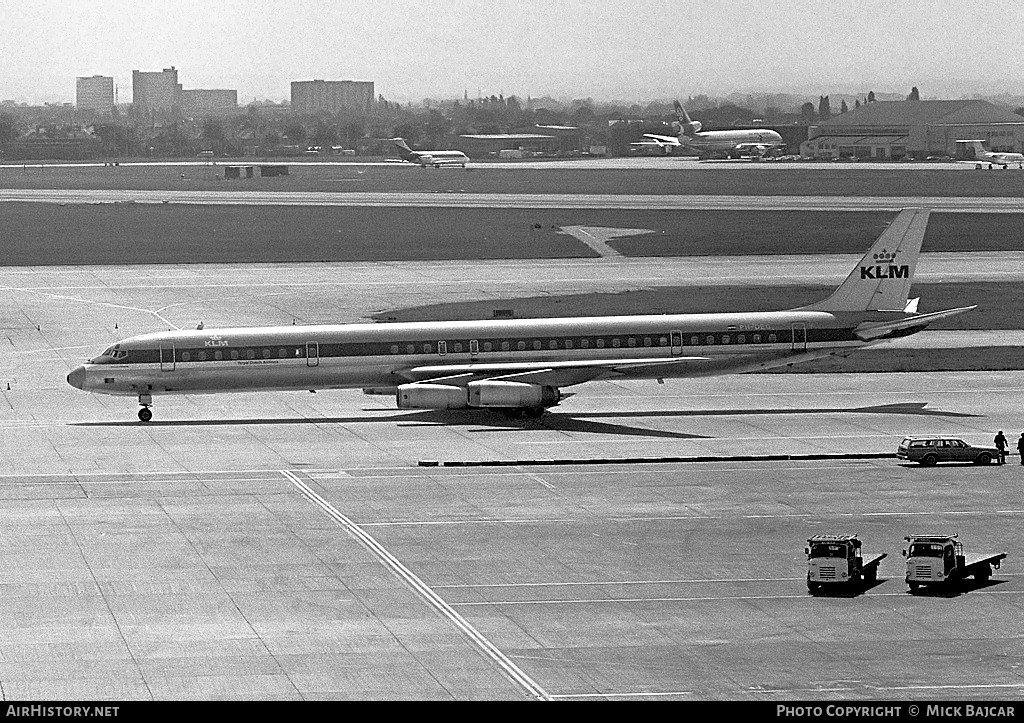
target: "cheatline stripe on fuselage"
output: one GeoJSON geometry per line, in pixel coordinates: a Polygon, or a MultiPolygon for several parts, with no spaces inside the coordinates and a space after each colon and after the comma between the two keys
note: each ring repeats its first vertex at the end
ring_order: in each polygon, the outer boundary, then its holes
{"type": "MultiPolygon", "coordinates": [[[[305,358],[313,343],[320,359],[359,357],[397,357],[431,355],[442,356],[492,354],[496,353],[513,354],[556,351],[595,352],[602,350],[646,352],[674,347],[699,348],[706,354],[731,350],[744,346],[761,348],[774,344],[792,346],[795,334],[802,334],[801,344],[816,345],[859,341],[850,328],[805,329],[802,333],[787,328],[723,332],[719,329],[651,331],[611,335],[529,335],[525,337],[463,338],[449,336],[440,340],[436,336],[377,341],[328,342],[324,335],[308,334],[294,335],[300,338],[265,340],[261,343],[228,343],[225,339],[204,343],[191,340],[181,343],[169,338],[164,342],[164,361],[169,361],[166,355],[173,343],[174,361],[178,363],[197,363],[227,360],[305,358]]],[[[129,349],[120,364],[148,364],[161,362],[161,350],[159,344],[149,348],[129,349]]]]}

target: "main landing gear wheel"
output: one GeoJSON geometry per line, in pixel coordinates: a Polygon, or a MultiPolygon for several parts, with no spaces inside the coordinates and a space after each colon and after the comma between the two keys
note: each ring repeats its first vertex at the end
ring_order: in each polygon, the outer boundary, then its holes
{"type": "Polygon", "coordinates": [[[140,421],[145,423],[151,421],[152,417],[152,413],[151,409],[147,407],[144,407],[139,410],[138,415],[140,421]]]}

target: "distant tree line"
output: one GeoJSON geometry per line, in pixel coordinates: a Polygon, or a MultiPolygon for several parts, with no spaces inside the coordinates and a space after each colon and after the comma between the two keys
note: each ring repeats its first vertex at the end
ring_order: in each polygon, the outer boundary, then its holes
{"type": "MultiPolygon", "coordinates": [[[[139,118],[129,110],[105,116],[91,116],[66,108],[0,109],[0,153],[27,139],[49,140],[87,136],[97,153],[109,157],[183,157],[208,149],[225,156],[272,155],[277,151],[305,152],[308,147],[352,149],[363,155],[391,152],[381,140],[401,135],[414,147],[449,148],[460,135],[543,132],[537,126],[572,126],[578,128],[583,145],[603,145],[619,155],[629,152],[631,143],[642,142],[644,134],[673,135],[675,116],[670,102],[622,104],[596,102],[589,97],[567,101],[494,94],[473,99],[439,100],[426,99],[420,104],[394,102],[380,96],[371,110],[303,115],[293,113],[287,106],[255,103],[233,114],[192,119],[176,114],[139,118]]],[[[687,111],[707,129],[760,125],[773,127],[808,126],[835,116],[829,95],[820,95],[817,104],[805,101],[797,110],[768,105],[758,110],[700,95],[685,100],[687,111]]],[[[877,100],[873,89],[862,98],[854,98],[854,111],[877,100]]],[[[841,98],[838,114],[851,112],[846,98],[841,98]]],[[[905,98],[910,101],[921,100],[916,85],[905,98]]],[[[1014,110],[1024,117],[1024,106],[1014,110]]]]}

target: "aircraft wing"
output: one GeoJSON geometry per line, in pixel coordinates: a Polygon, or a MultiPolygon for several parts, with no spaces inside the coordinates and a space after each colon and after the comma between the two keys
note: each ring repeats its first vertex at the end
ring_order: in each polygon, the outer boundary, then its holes
{"type": "Polygon", "coordinates": [[[764,153],[783,144],[771,143],[742,143],[735,146],[732,150],[742,152],[753,152],[764,153]]]}
{"type": "Polygon", "coordinates": [[[395,373],[411,382],[447,384],[464,386],[474,381],[520,381],[526,383],[563,387],[617,376],[629,369],[676,365],[685,362],[706,361],[708,357],[673,357],[669,358],[590,360],[584,361],[527,362],[432,365],[400,370],[395,373]]]}
{"type": "Polygon", "coordinates": [[[660,146],[681,146],[682,144],[679,138],[675,137],[650,134],[644,134],[643,137],[652,139],[660,146]]]}
{"type": "Polygon", "coordinates": [[[866,322],[858,326],[854,331],[857,337],[865,341],[887,338],[896,338],[914,333],[923,329],[932,322],[964,313],[974,309],[977,305],[923,314],[917,314],[893,321],[879,322],[866,322]]]}

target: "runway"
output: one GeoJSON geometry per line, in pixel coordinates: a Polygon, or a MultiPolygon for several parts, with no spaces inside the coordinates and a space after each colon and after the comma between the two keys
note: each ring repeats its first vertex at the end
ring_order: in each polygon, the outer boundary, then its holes
{"type": "Polygon", "coordinates": [[[126,203],[205,205],[318,206],[401,208],[576,209],[637,210],[750,210],[773,211],[895,211],[910,207],[929,208],[938,212],[961,213],[1024,213],[1024,200],[1019,197],[863,196],[777,196],[585,194],[462,193],[458,192],[404,193],[250,191],[71,190],[4,189],[0,191],[0,203],[112,204],[126,203]]]}

